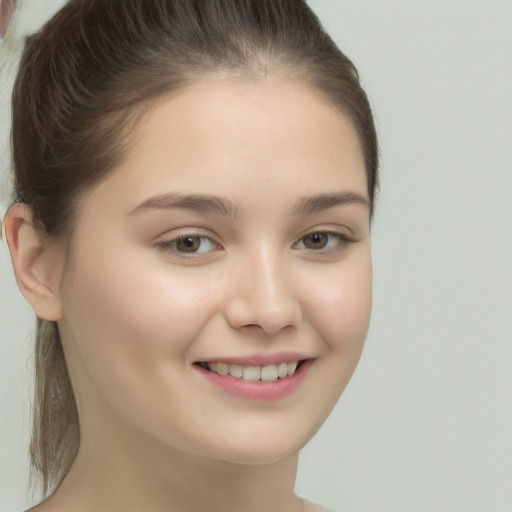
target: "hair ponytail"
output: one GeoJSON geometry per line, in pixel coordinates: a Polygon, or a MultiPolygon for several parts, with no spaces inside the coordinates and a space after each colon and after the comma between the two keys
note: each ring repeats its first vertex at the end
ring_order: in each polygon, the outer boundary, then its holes
{"type": "Polygon", "coordinates": [[[37,318],[35,350],[35,383],[33,409],[33,427],[30,448],[30,455],[32,468],[31,481],[35,487],[40,475],[41,490],[45,496],[57,488],[69,470],[77,454],[79,443],[79,425],[76,405],[69,377],[57,324],[37,318]]]}

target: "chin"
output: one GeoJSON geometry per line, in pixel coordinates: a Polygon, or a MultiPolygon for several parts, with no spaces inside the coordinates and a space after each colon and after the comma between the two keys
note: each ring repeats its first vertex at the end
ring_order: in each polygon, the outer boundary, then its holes
{"type": "Polygon", "coordinates": [[[252,466],[260,466],[269,465],[298,454],[303,445],[299,445],[285,449],[282,447],[277,448],[277,447],[261,445],[263,446],[254,446],[231,450],[230,452],[224,455],[221,459],[232,464],[252,466]]]}
{"type": "Polygon", "coordinates": [[[270,428],[265,429],[263,425],[260,431],[251,436],[248,430],[245,436],[231,439],[219,447],[216,458],[224,460],[235,464],[248,465],[266,465],[274,463],[297,454],[306,444],[315,432],[300,431],[297,429],[290,435],[291,428],[281,428],[278,433],[270,428]]]}

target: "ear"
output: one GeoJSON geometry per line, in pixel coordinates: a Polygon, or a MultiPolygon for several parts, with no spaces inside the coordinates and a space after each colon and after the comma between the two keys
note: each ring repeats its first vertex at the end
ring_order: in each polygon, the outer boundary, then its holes
{"type": "Polygon", "coordinates": [[[32,220],[32,212],[29,205],[19,203],[10,207],[4,218],[4,227],[13,265],[17,283],[23,295],[39,318],[57,322],[62,316],[62,307],[59,292],[59,288],[64,267],[64,256],[62,251],[36,228],[32,220]]]}

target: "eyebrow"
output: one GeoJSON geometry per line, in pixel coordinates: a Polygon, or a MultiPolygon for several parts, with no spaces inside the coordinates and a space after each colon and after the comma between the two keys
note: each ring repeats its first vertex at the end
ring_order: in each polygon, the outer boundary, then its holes
{"type": "Polygon", "coordinates": [[[292,212],[296,215],[307,215],[317,213],[335,207],[356,204],[360,204],[370,208],[369,200],[365,197],[359,194],[352,192],[335,192],[333,193],[324,193],[306,197],[299,200],[292,212]]]}
{"type": "MultiPolygon", "coordinates": [[[[201,213],[213,213],[236,220],[241,211],[238,205],[223,197],[209,194],[184,194],[173,192],[154,196],[146,200],[134,209],[130,211],[128,215],[149,210],[163,210],[176,208],[185,209],[201,213]]],[[[369,208],[369,200],[363,196],[353,192],[333,192],[304,197],[298,200],[293,210],[293,215],[308,215],[320,212],[334,207],[355,204],[360,204],[369,208]]]]}
{"type": "Polygon", "coordinates": [[[235,218],[239,215],[239,209],[237,205],[225,198],[208,194],[184,194],[173,192],[154,196],[146,200],[130,212],[129,215],[142,211],[155,209],[159,210],[177,208],[185,209],[201,213],[215,213],[226,217],[235,218]]]}

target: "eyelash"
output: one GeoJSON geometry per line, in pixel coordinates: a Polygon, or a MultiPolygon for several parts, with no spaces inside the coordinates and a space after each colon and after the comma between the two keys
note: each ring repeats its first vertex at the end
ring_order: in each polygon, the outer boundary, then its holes
{"type": "Polygon", "coordinates": [[[199,254],[210,253],[213,251],[199,252],[190,252],[180,251],[176,249],[176,245],[180,242],[184,241],[187,239],[194,239],[207,240],[211,244],[218,248],[222,247],[210,237],[196,233],[186,233],[167,240],[160,241],[155,244],[157,248],[162,251],[169,251],[175,254],[177,254],[183,257],[193,257],[199,254]]]}
{"type": "MultiPolygon", "coordinates": [[[[214,240],[208,236],[196,233],[188,233],[166,240],[159,241],[155,245],[159,251],[168,251],[183,257],[187,257],[191,258],[196,257],[201,254],[209,254],[223,248],[214,240]],[[176,245],[181,242],[187,239],[193,239],[206,240],[213,246],[217,249],[200,252],[189,252],[177,250],[176,245]]],[[[326,235],[328,237],[327,246],[334,237],[338,242],[335,247],[315,249],[305,247],[300,250],[306,250],[316,254],[331,254],[343,249],[348,245],[356,242],[356,240],[349,236],[335,231],[327,230],[315,230],[303,235],[298,241],[293,244],[292,248],[296,249],[299,244],[303,244],[306,239],[315,235],[326,235]]]]}
{"type": "MultiPolygon", "coordinates": [[[[327,244],[329,244],[329,239],[335,238],[338,242],[335,247],[327,248],[327,249],[323,247],[319,249],[309,249],[312,253],[317,254],[331,254],[336,252],[347,247],[348,245],[356,242],[355,239],[343,233],[340,233],[336,231],[328,230],[317,229],[308,233],[303,236],[295,243],[293,247],[297,247],[300,243],[304,244],[304,240],[315,235],[325,235],[329,237],[327,244]]],[[[306,246],[304,250],[309,250],[306,246]]]]}

